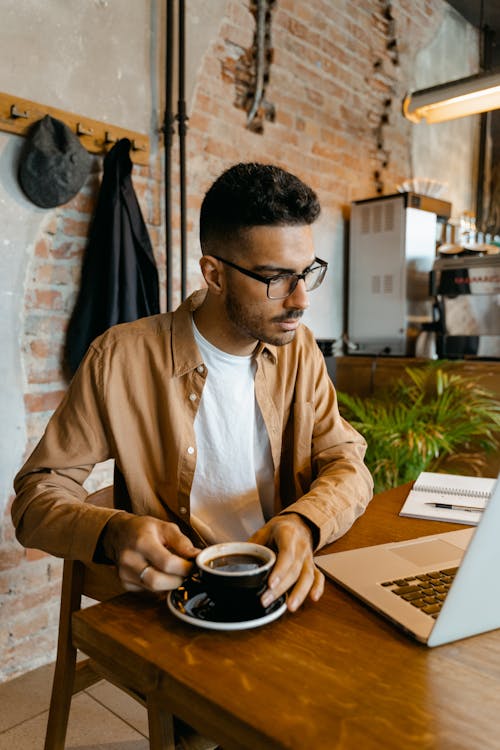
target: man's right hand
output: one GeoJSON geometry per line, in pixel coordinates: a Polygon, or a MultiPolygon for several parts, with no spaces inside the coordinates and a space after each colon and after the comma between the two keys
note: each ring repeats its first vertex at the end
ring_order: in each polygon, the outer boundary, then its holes
{"type": "Polygon", "coordinates": [[[158,592],[177,588],[189,573],[193,564],[191,560],[200,552],[174,523],[167,522],[148,516],[135,516],[125,513],[118,513],[111,518],[104,529],[103,544],[106,556],[114,562],[117,567],[120,580],[125,589],[129,591],[149,590],[158,592]]]}

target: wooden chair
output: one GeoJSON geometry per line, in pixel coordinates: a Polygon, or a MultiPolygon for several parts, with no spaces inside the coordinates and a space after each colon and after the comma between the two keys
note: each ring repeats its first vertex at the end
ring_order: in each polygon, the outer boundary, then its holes
{"type": "MultiPolygon", "coordinates": [[[[57,655],[45,742],[45,750],[64,750],[68,720],[72,696],[104,678],[123,690],[147,707],[148,717],[150,750],[175,750],[173,716],[163,709],[155,694],[157,675],[130,674],[124,669],[119,675],[104,664],[89,658],[77,661],[77,649],[74,644],[72,634],[72,614],[80,609],[83,595],[102,602],[124,592],[114,566],[87,564],[78,561],[64,560],[57,655]]],[[[113,507],[113,487],[108,487],[90,495],[86,501],[102,507],[113,507]]]]}

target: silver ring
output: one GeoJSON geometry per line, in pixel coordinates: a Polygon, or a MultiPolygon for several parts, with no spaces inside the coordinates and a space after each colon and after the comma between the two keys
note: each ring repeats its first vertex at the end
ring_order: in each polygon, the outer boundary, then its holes
{"type": "Polygon", "coordinates": [[[144,581],[144,577],[147,570],[152,567],[150,564],[147,564],[140,573],[139,575],[139,579],[140,579],[142,583],[144,581]]]}

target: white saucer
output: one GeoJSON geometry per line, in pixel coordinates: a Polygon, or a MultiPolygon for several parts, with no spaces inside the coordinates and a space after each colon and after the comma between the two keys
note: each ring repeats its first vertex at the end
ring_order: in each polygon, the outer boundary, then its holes
{"type": "Polygon", "coordinates": [[[278,619],[287,609],[285,596],[281,597],[263,612],[265,613],[246,620],[229,620],[214,611],[214,617],[211,616],[214,606],[207,594],[203,591],[199,581],[191,579],[174,591],[170,592],[167,598],[167,603],[170,610],[178,619],[201,628],[223,631],[234,631],[259,627],[278,619]]]}

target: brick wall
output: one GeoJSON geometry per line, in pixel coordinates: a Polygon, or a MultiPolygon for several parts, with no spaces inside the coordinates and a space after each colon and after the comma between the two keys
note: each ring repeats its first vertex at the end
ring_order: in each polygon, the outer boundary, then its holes
{"type": "Polygon", "coordinates": [[[188,143],[188,174],[192,229],[189,243],[194,264],[198,245],[195,218],[204,190],[223,169],[238,160],[272,161],[296,173],[317,189],[326,216],[338,216],[345,212],[352,200],[375,195],[379,182],[384,193],[395,192],[395,185],[410,175],[410,146],[411,124],[401,116],[401,102],[406,91],[414,55],[432,37],[442,18],[444,4],[439,0],[399,1],[392,10],[393,21],[386,19],[390,3],[373,0],[365,2],[317,0],[305,3],[300,0],[279,0],[273,13],[272,40],[274,55],[266,97],[276,108],[275,122],[265,122],[263,135],[245,129],[245,112],[234,105],[238,92],[238,67],[253,39],[253,20],[245,0],[228,2],[226,18],[205,59],[199,75],[189,122],[188,143]],[[397,57],[388,45],[395,36],[397,41],[397,57]]]}
{"type": "MultiPolygon", "coordinates": [[[[397,3],[349,0],[279,0],[273,13],[272,38],[274,56],[265,98],[275,106],[275,122],[264,121],[262,134],[245,129],[246,112],[238,107],[238,75],[255,33],[247,0],[228,0],[225,17],[202,62],[189,112],[187,144],[188,220],[188,292],[200,285],[197,217],[203,194],[215,177],[225,168],[236,161],[258,160],[277,163],[306,179],[318,192],[326,219],[331,225],[341,220],[353,199],[394,191],[395,184],[409,176],[410,124],[401,117],[400,109],[414,55],[429,40],[442,20],[443,0],[401,0],[397,3]]],[[[29,450],[40,435],[66,387],[60,364],[65,330],[78,287],[82,253],[99,182],[100,161],[96,160],[95,169],[81,193],[68,205],[49,213],[33,250],[26,282],[26,301],[22,345],[25,373],[25,408],[29,450]]],[[[56,633],[57,605],[61,562],[37,552],[23,549],[15,542],[8,517],[1,526],[0,589],[2,622],[9,623],[0,636],[0,682],[53,658],[56,633]]],[[[164,288],[164,259],[162,238],[161,165],[157,160],[151,169],[134,167],[134,182],[157,255],[161,281],[164,288]]],[[[173,232],[174,247],[179,247],[177,146],[173,150],[174,211],[173,232]]],[[[179,254],[174,255],[174,302],[179,302],[179,254]]]]}

